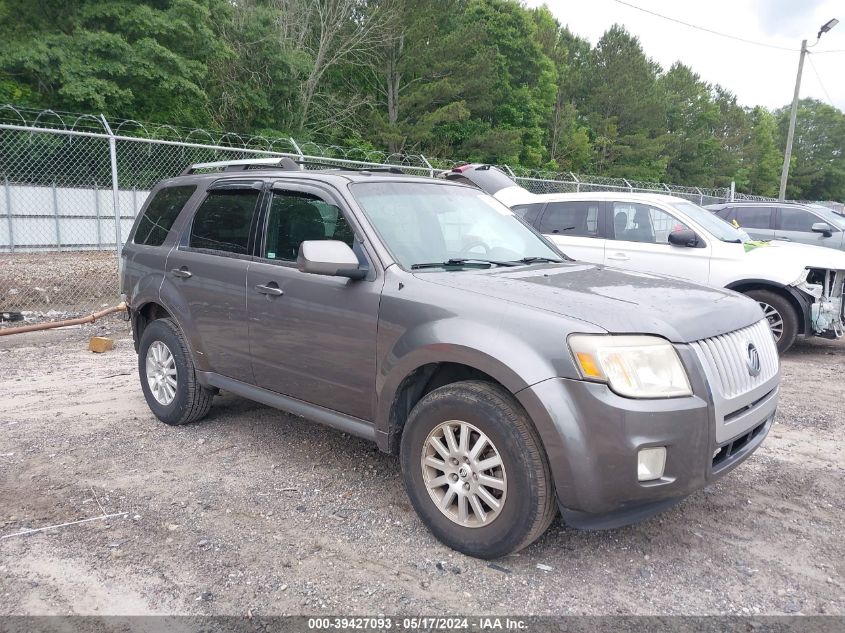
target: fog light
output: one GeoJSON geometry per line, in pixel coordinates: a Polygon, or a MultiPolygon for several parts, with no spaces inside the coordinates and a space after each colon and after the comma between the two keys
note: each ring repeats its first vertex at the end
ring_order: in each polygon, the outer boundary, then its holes
{"type": "Polygon", "coordinates": [[[658,479],[662,477],[664,472],[666,456],[666,447],[654,447],[642,449],[638,452],[638,481],[649,481],[658,479]]]}

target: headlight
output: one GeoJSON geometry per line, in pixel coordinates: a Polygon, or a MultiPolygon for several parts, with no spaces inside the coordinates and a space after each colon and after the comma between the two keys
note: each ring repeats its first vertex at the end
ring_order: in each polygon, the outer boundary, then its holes
{"type": "Polygon", "coordinates": [[[665,340],[654,336],[573,335],[568,338],[569,346],[583,379],[607,383],[613,391],[622,396],[637,398],[668,398],[692,395],[687,374],[673,346],[665,340]]]}

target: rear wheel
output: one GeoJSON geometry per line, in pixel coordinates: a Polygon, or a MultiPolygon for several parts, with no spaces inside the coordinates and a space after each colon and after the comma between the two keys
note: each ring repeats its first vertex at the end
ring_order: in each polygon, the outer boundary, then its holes
{"type": "Polygon", "coordinates": [[[788,299],[781,295],[772,291],[759,289],[747,291],[745,294],[758,302],[764,313],[776,342],[779,353],[785,353],[793,344],[798,334],[798,320],[799,316],[788,299]]]}
{"type": "Polygon", "coordinates": [[[213,392],[201,386],[197,380],[193,363],[181,331],[171,318],[153,320],[144,330],[140,340],[138,361],[140,378],[145,398],[150,409],[161,421],[171,425],[184,424],[198,420],[205,416],[211,407],[213,392]]]}
{"type": "Polygon", "coordinates": [[[527,415],[509,393],[497,385],[480,381],[465,381],[441,387],[427,394],[413,409],[402,436],[401,459],[405,487],[417,513],[437,538],[450,547],[469,555],[482,558],[497,558],[525,547],[542,535],[557,513],[554,490],[548,463],[538,435],[527,415]]]}

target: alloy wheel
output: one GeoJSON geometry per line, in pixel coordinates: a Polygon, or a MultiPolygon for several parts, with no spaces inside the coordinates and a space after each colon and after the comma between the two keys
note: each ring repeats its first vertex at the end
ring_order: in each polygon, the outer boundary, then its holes
{"type": "Polygon", "coordinates": [[[424,483],[432,500],[441,512],[452,521],[464,527],[475,528],[489,525],[500,515],[506,501],[507,489],[507,479],[504,464],[499,452],[487,435],[471,424],[455,419],[440,424],[429,433],[422,450],[421,465],[424,483]]]}
{"type": "Polygon", "coordinates": [[[784,332],[784,323],[783,318],[779,312],[772,306],[763,302],[758,302],[763,311],[768,322],[773,335],[776,341],[780,341],[784,332]]]}
{"type": "Polygon", "coordinates": [[[165,406],[169,405],[175,399],[177,383],[177,372],[175,360],[170,350],[163,342],[156,340],[149,347],[146,356],[146,374],[149,388],[157,402],[165,406]]]}

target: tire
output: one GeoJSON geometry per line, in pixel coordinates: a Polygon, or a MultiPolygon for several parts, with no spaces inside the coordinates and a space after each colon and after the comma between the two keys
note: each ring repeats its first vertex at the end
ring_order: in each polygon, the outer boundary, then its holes
{"type": "Polygon", "coordinates": [[[138,363],[139,375],[145,398],[149,407],[158,419],[169,425],[181,425],[199,420],[207,414],[211,406],[214,393],[198,384],[194,366],[184,338],[176,323],[170,317],[151,321],[144,330],[139,344],[138,363]],[[151,378],[148,374],[148,356],[152,364],[149,368],[155,376],[151,378]]]}
{"type": "Polygon", "coordinates": [[[786,352],[794,344],[798,331],[799,316],[790,301],[782,295],[772,291],[760,289],[747,291],[745,294],[759,303],[771,326],[779,354],[786,352]]]}
{"type": "Polygon", "coordinates": [[[547,458],[540,439],[527,414],[509,393],[498,385],[481,381],[465,381],[444,386],[434,390],[421,399],[412,410],[403,432],[400,453],[403,478],[407,493],[416,511],[424,523],[441,542],[462,553],[484,559],[498,558],[526,547],[543,534],[557,514],[555,493],[547,458]],[[449,452],[446,424],[452,429],[457,466],[428,440],[434,438],[449,452]],[[465,463],[462,457],[484,445],[474,460],[465,463]],[[428,456],[445,468],[439,469],[425,464],[428,456]],[[502,466],[489,468],[484,464],[494,464],[497,453],[502,466]],[[500,504],[498,510],[486,501],[491,497],[500,504]],[[448,496],[447,511],[437,506],[448,496]],[[476,445],[482,434],[489,443],[476,445]],[[493,480],[500,489],[484,484],[493,480]],[[467,512],[460,516],[461,503],[467,512]]]}

